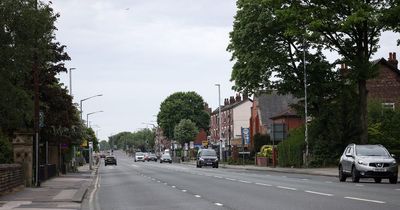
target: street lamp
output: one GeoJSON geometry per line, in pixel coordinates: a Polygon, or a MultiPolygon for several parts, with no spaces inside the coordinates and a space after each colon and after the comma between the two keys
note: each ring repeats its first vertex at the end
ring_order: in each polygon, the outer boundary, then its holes
{"type": "Polygon", "coordinates": [[[221,135],[222,137],[221,119],[221,99],[220,88],[220,84],[216,84],[214,85],[218,87],[218,98],[219,96],[218,100],[219,114],[218,118],[219,116],[219,135],[220,149],[219,147],[220,151],[220,158],[221,162],[223,160],[222,149],[222,140],[221,135]]]}
{"type": "Polygon", "coordinates": [[[103,96],[103,94],[97,94],[99,95],[90,96],[92,97],[85,98],[81,100],[80,101],[80,108],[81,118],[83,121],[82,114],[82,102],[95,97],[103,96]]]}
{"type": "Polygon", "coordinates": [[[75,70],[77,68],[69,68],[69,79],[70,87],[69,85],[70,92],[71,97],[72,95],[72,70],[75,70]]]}
{"type": "Polygon", "coordinates": [[[307,168],[308,166],[309,146],[308,137],[308,122],[307,97],[307,87],[306,62],[306,52],[305,38],[303,41],[303,59],[304,77],[304,85],[305,103],[304,109],[305,115],[305,142],[306,146],[305,157],[305,162],[307,168]]]}
{"type": "MultiPolygon", "coordinates": [[[[93,158],[92,156],[93,146],[93,142],[89,142],[89,167],[91,171],[92,169],[93,158]]],[[[90,115],[98,113],[103,112],[102,110],[100,111],[92,112],[87,114],[87,127],[89,127],[88,124],[89,115],[90,115]]]]}

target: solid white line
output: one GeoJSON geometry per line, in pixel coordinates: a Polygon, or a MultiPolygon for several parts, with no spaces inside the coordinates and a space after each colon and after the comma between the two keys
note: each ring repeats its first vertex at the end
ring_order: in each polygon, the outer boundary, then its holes
{"type": "Polygon", "coordinates": [[[278,186],[276,187],[282,189],[293,190],[294,191],[298,189],[289,187],[282,186],[278,186]]]}
{"type": "Polygon", "coordinates": [[[243,180],[238,180],[239,182],[244,183],[249,183],[247,184],[251,183],[251,182],[243,180]]]}
{"type": "Polygon", "coordinates": [[[219,203],[215,203],[215,205],[219,206],[223,206],[223,204],[219,203]]]}
{"type": "Polygon", "coordinates": [[[305,191],[305,192],[313,194],[321,195],[328,196],[333,196],[333,194],[324,193],[312,191],[305,191]]]}
{"type": "MultiPolygon", "coordinates": [[[[90,195],[89,202],[89,204],[94,202],[93,201],[93,200],[97,190],[98,190],[100,175],[97,175],[96,180],[94,186],[94,188],[90,195]]],[[[98,209],[95,207],[99,207],[99,206],[97,202],[97,198],[95,204],[96,205],[89,205],[91,210],[94,209],[98,209]]]]}
{"type": "Polygon", "coordinates": [[[352,197],[345,197],[343,198],[355,200],[362,201],[370,202],[383,204],[387,202],[375,200],[371,200],[367,199],[352,197]]]}
{"type": "Polygon", "coordinates": [[[202,196],[198,195],[195,195],[196,198],[200,198],[202,196]]]}
{"type": "Polygon", "coordinates": [[[273,185],[262,183],[255,183],[256,185],[267,186],[271,186],[273,185]]]}

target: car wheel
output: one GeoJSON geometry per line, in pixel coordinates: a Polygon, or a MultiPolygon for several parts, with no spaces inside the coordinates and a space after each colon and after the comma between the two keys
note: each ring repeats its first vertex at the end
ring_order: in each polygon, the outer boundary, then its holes
{"type": "Polygon", "coordinates": [[[352,182],[356,183],[359,182],[360,176],[359,178],[359,173],[354,165],[352,168],[352,182]]]}
{"type": "Polygon", "coordinates": [[[343,169],[341,165],[339,167],[339,181],[341,182],[345,182],[347,177],[346,176],[343,171],[343,169]]]}
{"type": "Polygon", "coordinates": [[[218,168],[220,166],[217,164],[216,163],[215,168],[218,168]]]}
{"type": "Polygon", "coordinates": [[[397,175],[393,177],[391,177],[389,178],[389,182],[392,184],[396,184],[398,180],[398,176],[397,175]]]}
{"type": "Polygon", "coordinates": [[[202,168],[202,165],[200,164],[199,163],[198,168],[202,168]]]}
{"type": "Polygon", "coordinates": [[[374,178],[375,183],[381,183],[382,179],[383,178],[374,178]]]}

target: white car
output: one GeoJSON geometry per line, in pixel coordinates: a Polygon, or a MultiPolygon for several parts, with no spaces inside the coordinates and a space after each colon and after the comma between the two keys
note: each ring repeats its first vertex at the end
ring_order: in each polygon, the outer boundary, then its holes
{"type": "Polygon", "coordinates": [[[135,155],[134,160],[135,162],[140,161],[145,162],[145,160],[144,153],[140,152],[136,152],[135,155]]]}

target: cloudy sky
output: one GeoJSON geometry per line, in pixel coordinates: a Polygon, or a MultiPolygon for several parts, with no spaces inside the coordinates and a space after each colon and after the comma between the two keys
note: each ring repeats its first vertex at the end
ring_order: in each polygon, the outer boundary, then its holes
{"type": "MultiPolygon", "coordinates": [[[[150,126],[142,123],[155,123],[160,103],[169,95],[178,91],[196,91],[213,108],[218,107],[218,90],[215,84],[221,83],[221,97],[226,98],[235,93],[231,90],[233,84],[229,82],[231,70],[233,64],[230,60],[230,55],[226,50],[229,40],[229,33],[232,29],[233,17],[236,12],[235,0],[53,0],[53,8],[61,15],[56,24],[59,29],[56,33],[58,41],[67,46],[67,51],[73,60],[67,63],[67,68],[76,68],[72,73],[72,93],[74,97],[74,102],[79,103],[81,99],[100,94],[104,95],[83,102],[83,116],[90,112],[101,111],[105,112],[91,115],[89,119],[93,128],[97,132],[100,139],[104,139],[113,134],[124,131],[133,131],[150,126]]],[[[388,52],[394,52],[399,49],[395,44],[396,34],[384,34],[380,51],[374,56],[387,58],[388,52]]],[[[61,74],[60,79],[65,85],[69,87],[69,78],[67,74],[61,74]]]]}

